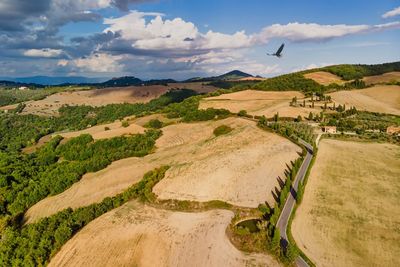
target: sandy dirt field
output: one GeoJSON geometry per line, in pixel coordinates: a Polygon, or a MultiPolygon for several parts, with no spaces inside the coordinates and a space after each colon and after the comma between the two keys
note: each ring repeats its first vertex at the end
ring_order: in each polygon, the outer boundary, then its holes
{"type": "Polygon", "coordinates": [[[297,97],[300,102],[304,96],[302,93],[295,91],[282,91],[278,92],[270,91],[264,91],[247,90],[229,94],[225,94],[215,97],[206,98],[200,102],[200,109],[215,108],[224,108],[236,113],[242,110],[246,110],[248,114],[261,116],[272,117],[277,113],[282,117],[296,117],[299,115],[304,117],[308,116],[310,112],[319,113],[322,109],[317,109],[297,107],[290,106],[289,104],[293,97],[297,97]]]}
{"type": "Polygon", "coordinates": [[[390,73],[385,73],[381,75],[371,76],[364,77],[363,80],[364,80],[366,84],[389,83],[388,82],[396,81],[400,81],[400,72],[388,72],[390,73]]]}
{"type": "Polygon", "coordinates": [[[378,85],[373,87],[365,89],[358,90],[344,91],[340,91],[329,94],[336,103],[344,104],[348,107],[355,106],[358,110],[362,110],[400,115],[400,86],[388,85],[378,85]]]}
{"type": "Polygon", "coordinates": [[[323,139],[320,144],[317,158],[308,181],[303,201],[296,213],[292,226],[292,232],[297,244],[317,266],[400,266],[400,211],[399,207],[400,191],[400,147],[395,145],[349,142],[323,139]]]}
{"type": "Polygon", "coordinates": [[[64,245],[51,261],[48,267],[57,266],[140,266],[146,267],[161,266],[280,266],[278,262],[268,255],[254,254],[245,254],[234,247],[226,236],[225,231],[233,216],[232,212],[224,210],[216,210],[199,213],[188,213],[159,210],[133,202],[129,202],[123,206],[107,213],[93,221],[64,245]]]}
{"type": "Polygon", "coordinates": [[[145,129],[141,126],[134,123],[130,123],[129,127],[123,127],[121,121],[114,121],[116,122],[100,125],[94,126],[83,130],[70,132],[53,134],[52,136],[59,135],[67,139],[79,136],[82,134],[90,134],[96,140],[109,138],[126,135],[136,134],[140,133],[144,133],[145,129]],[[107,126],[110,130],[105,130],[107,126]]]}
{"type": "Polygon", "coordinates": [[[237,118],[228,118],[224,120],[186,124],[182,123],[168,126],[163,129],[163,134],[156,142],[157,149],[155,153],[141,158],[129,158],[114,162],[104,170],[84,175],[82,179],[61,194],[44,199],[27,211],[25,218],[30,222],[52,214],[69,207],[75,208],[97,202],[108,196],[116,195],[141,179],[146,172],[163,165],[167,164],[171,166],[163,180],[153,190],[162,198],[168,198],[204,201],[219,199],[241,206],[250,207],[257,207],[259,203],[266,201],[273,204],[273,196],[271,192],[278,185],[277,176],[284,178],[285,164],[297,158],[301,149],[286,139],[274,134],[259,129],[254,122],[237,118]],[[228,125],[234,129],[231,133],[215,138],[212,131],[218,126],[223,124],[228,125]]]}
{"type": "Polygon", "coordinates": [[[321,71],[317,71],[319,72],[314,72],[305,74],[304,77],[310,79],[311,79],[320,84],[324,85],[328,85],[334,83],[339,84],[339,85],[344,83],[345,81],[342,80],[342,78],[336,75],[329,72],[321,71]]]}
{"type": "MultiPolygon", "coordinates": [[[[34,114],[48,116],[57,115],[60,107],[67,104],[70,105],[84,105],[99,106],[116,103],[143,103],[148,102],[153,99],[157,98],[171,89],[177,89],[184,88],[191,89],[200,93],[205,93],[213,91],[217,89],[216,87],[210,86],[200,83],[174,83],[167,86],[160,85],[148,86],[136,86],[122,87],[108,88],[89,90],[68,92],[63,92],[51,95],[42,100],[26,102],[26,106],[22,114],[34,114]]],[[[8,106],[1,109],[9,109],[14,106],[8,106]]]]}
{"type": "Polygon", "coordinates": [[[147,102],[158,97],[168,91],[170,87],[164,86],[140,86],[142,87],[130,86],[132,87],[110,88],[69,92],[63,92],[51,95],[42,100],[35,101],[27,103],[23,113],[30,113],[40,115],[56,115],[60,107],[67,104],[70,105],[83,105],[100,106],[115,103],[132,103],[147,102]]]}

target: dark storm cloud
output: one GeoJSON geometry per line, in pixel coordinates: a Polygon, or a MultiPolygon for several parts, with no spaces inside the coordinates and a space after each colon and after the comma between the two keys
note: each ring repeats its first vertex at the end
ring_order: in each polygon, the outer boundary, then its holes
{"type": "Polygon", "coordinates": [[[11,31],[11,32],[24,30],[24,23],[29,23],[30,18],[38,17],[43,14],[47,12],[50,8],[50,0],[37,0],[33,1],[25,0],[1,0],[0,5],[0,31],[11,31]]]}
{"type": "Polygon", "coordinates": [[[116,55],[123,54],[127,54],[139,56],[146,56],[160,58],[176,58],[189,57],[206,54],[211,51],[208,49],[167,49],[169,48],[161,49],[142,49],[136,48],[132,45],[132,41],[123,39],[118,37],[110,40],[104,43],[99,49],[101,51],[116,55]]]}
{"type": "Polygon", "coordinates": [[[128,4],[139,4],[147,2],[155,2],[155,0],[112,0],[111,3],[114,6],[123,11],[127,11],[129,10],[128,6],[130,5],[128,4]]]}

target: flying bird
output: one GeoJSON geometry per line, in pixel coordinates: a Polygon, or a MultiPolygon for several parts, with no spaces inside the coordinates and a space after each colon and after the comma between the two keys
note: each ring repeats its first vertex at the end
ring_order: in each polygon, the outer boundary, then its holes
{"type": "Polygon", "coordinates": [[[273,54],[271,54],[267,53],[267,55],[271,56],[275,56],[279,58],[282,57],[282,52],[285,45],[283,42],[282,44],[277,51],[273,54]]]}

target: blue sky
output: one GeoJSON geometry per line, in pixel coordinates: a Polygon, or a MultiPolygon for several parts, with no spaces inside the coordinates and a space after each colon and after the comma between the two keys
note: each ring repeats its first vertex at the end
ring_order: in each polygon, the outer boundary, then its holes
{"type": "Polygon", "coordinates": [[[131,75],[143,78],[170,78],[181,79],[197,76],[217,75],[235,69],[267,77],[302,69],[340,63],[380,63],[400,60],[400,1],[385,0],[375,1],[341,1],[301,0],[271,1],[251,0],[247,1],[229,0],[69,0],[40,0],[34,1],[14,0],[2,0],[0,4],[0,76],[16,77],[33,75],[110,77],[131,75]],[[268,57],[266,53],[275,51],[283,41],[286,45],[283,58],[268,57]]]}

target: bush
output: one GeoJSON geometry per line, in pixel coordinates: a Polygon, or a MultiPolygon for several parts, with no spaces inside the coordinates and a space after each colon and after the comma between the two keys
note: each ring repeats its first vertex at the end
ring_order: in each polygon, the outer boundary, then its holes
{"type": "Polygon", "coordinates": [[[247,115],[247,111],[245,110],[241,110],[238,112],[238,116],[242,117],[246,117],[247,115]]]}
{"type": "Polygon", "coordinates": [[[122,120],[121,126],[125,128],[129,127],[129,122],[125,120],[123,122],[122,120]]]}
{"type": "Polygon", "coordinates": [[[226,134],[232,131],[233,129],[230,127],[226,125],[222,125],[215,128],[213,132],[215,136],[218,136],[226,134]]]}
{"type": "Polygon", "coordinates": [[[157,119],[153,119],[149,121],[145,126],[145,127],[150,128],[159,129],[163,127],[164,125],[162,124],[164,123],[157,119]]]}

